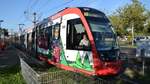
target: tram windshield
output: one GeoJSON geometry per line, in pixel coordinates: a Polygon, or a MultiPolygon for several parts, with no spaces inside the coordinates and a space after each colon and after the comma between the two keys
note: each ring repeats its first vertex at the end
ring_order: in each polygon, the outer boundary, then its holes
{"type": "Polygon", "coordinates": [[[91,30],[93,34],[96,45],[97,50],[109,50],[117,48],[116,37],[110,25],[110,24],[109,20],[105,17],[86,17],[87,20],[91,28],[91,30]]]}

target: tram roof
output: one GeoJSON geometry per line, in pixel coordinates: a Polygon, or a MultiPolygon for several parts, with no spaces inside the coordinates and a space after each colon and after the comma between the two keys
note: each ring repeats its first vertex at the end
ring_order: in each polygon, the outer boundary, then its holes
{"type": "Polygon", "coordinates": [[[48,24],[46,23],[52,20],[50,19],[54,16],[55,16],[60,13],[68,9],[72,9],[77,8],[81,10],[81,12],[86,12],[97,13],[102,15],[106,15],[101,11],[93,8],[87,7],[66,7],[66,8],[61,10],[54,14],[44,19],[38,23],[37,24],[37,25],[48,24]]]}

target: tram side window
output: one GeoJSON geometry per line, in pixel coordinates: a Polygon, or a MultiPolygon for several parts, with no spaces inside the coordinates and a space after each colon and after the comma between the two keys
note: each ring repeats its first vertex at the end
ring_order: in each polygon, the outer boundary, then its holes
{"type": "Polygon", "coordinates": [[[73,20],[68,20],[67,25],[67,49],[78,50],[90,50],[90,44],[87,34],[83,25],[80,19],[71,19],[73,20]]]}
{"type": "Polygon", "coordinates": [[[29,34],[27,32],[27,48],[29,48],[29,34]]]}
{"type": "Polygon", "coordinates": [[[52,38],[52,26],[50,26],[46,28],[45,31],[45,36],[47,43],[46,41],[47,48],[50,48],[50,46],[52,38]]]}
{"type": "Polygon", "coordinates": [[[27,47],[30,51],[31,49],[32,45],[31,47],[32,43],[32,35],[31,37],[32,33],[28,33],[27,36],[27,47]]]}
{"type": "Polygon", "coordinates": [[[39,30],[38,34],[39,32],[38,37],[38,45],[40,48],[44,48],[44,28],[39,28],[39,30]]]}
{"type": "Polygon", "coordinates": [[[53,26],[53,39],[57,39],[56,40],[60,38],[60,24],[57,24],[53,26]]]}
{"type": "Polygon", "coordinates": [[[41,42],[40,46],[41,48],[48,49],[48,28],[42,28],[40,32],[39,42],[40,41],[41,42]]]}
{"type": "Polygon", "coordinates": [[[46,27],[44,30],[44,45],[47,50],[50,46],[49,43],[50,45],[51,37],[52,37],[51,30],[52,30],[51,27],[46,27]]]}
{"type": "Polygon", "coordinates": [[[57,47],[60,47],[60,24],[55,24],[57,25],[52,26],[52,35],[51,48],[53,49],[57,47]]]}
{"type": "Polygon", "coordinates": [[[33,31],[32,34],[32,49],[34,49],[35,39],[34,41],[35,37],[35,31],[33,31]]]}
{"type": "Polygon", "coordinates": [[[22,47],[24,45],[25,37],[25,35],[21,35],[20,40],[22,47]]]}

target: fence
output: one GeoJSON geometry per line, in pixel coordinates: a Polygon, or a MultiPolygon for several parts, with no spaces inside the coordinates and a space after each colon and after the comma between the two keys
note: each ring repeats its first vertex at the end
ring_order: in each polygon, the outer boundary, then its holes
{"type": "Polygon", "coordinates": [[[102,79],[96,79],[92,77],[88,77],[81,74],[76,73],[64,70],[60,70],[53,72],[48,72],[50,71],[39,73],[37,73],[39,72],[35,70],[30,66],[21,58],[20,57],[21,66],[21,70],[23,77],[27,84],[115,84],[115,83],[111,81],[107,81],[102,79]]]}
{"type": "Polygon", "coordinates": [[[60,70],[61,71],[52,72],[48,72],[38,73],[31,67],[21,58],[20,57],[21,66],[21,70],[23,77],[25,80],[27,84],[72,84],[76,83],[72,80],[73,79],[67,78],[69,73],[68,71],[60,70]]]}

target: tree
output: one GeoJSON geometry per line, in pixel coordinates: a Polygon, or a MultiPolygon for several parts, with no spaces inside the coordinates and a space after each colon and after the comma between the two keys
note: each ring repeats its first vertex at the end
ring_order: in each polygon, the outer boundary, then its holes
{"type": "Polygon", "coordinates": [[[122,35],[124,34],[122,22],[122,18],[121,20],[120,17],[116,15],[113,15],[109,17],[111,21],[113,26],[116,30],[117,35],[121,36],[122,35]]]}
{"type": "Polygon", "coordinates": [[[133,27],[132,26],[134,27],[134,32],[136,32],[136,34],[142,33],[140,32],[143,31],[144,27],[144,24],[146,20],[146,16],[144,15],[145,9],[143,5],[141,5],[143,4],[138,1],[140,0],[131,0],[132,2],[131,4],[127,4],[124,6],[116,10],[117,11],[113,14],[115,15],[110,16],[110,20],[111,20],[113,26],[117,28],[115,29],[119,32],[117,33],[120,33],[124,35],[126,34],[131,35],[131,33],[126,30],[133,27]]]}
{"type": "Polygon", "coordinates": [[[150,11],[148,10],[147,9],[146,14],[147,20],[146,21],[144,26],[146,27],[144,29],[146,34],[149,35],[150,35],[150,11]]]}

